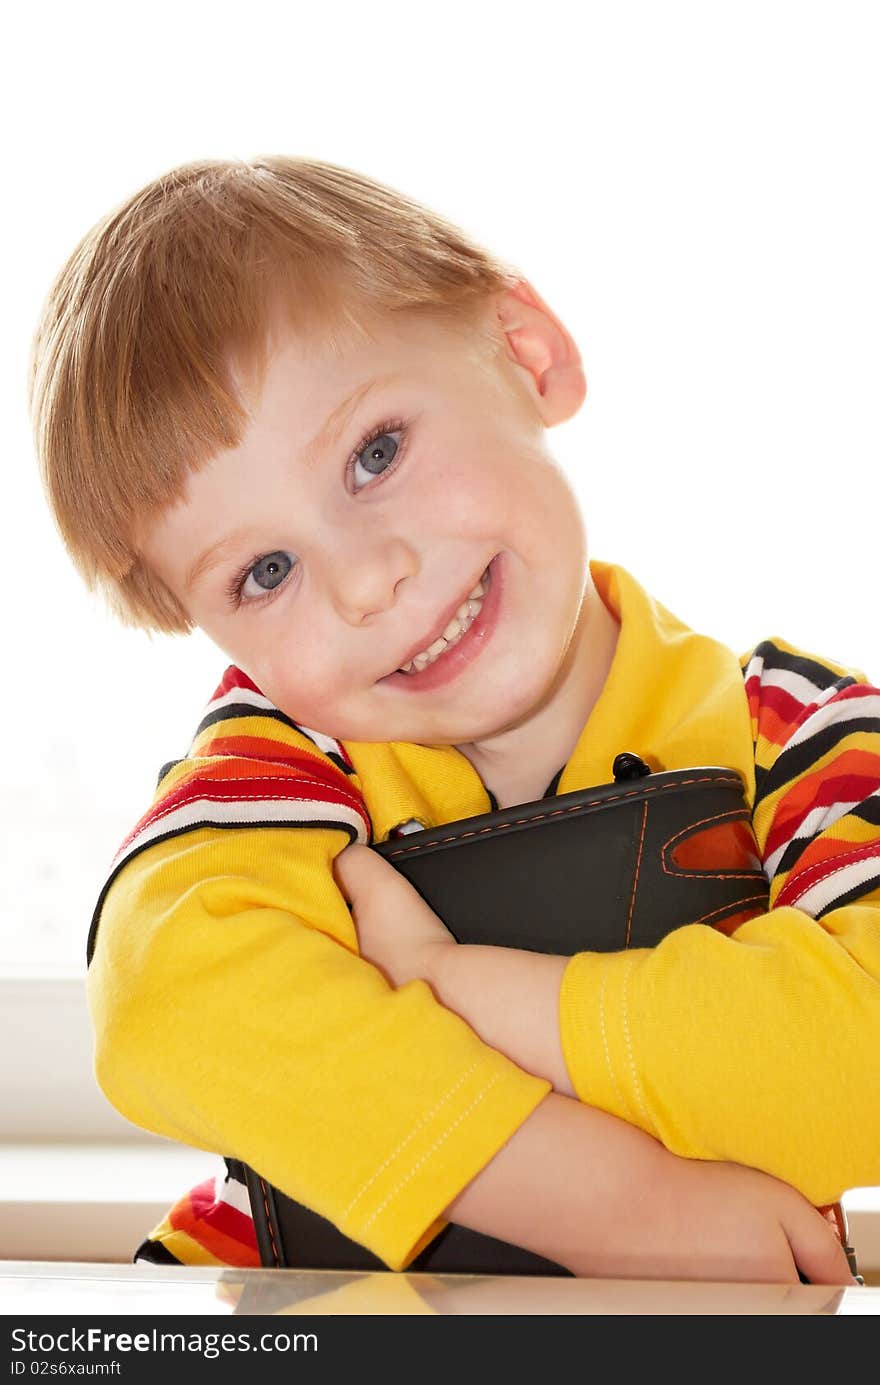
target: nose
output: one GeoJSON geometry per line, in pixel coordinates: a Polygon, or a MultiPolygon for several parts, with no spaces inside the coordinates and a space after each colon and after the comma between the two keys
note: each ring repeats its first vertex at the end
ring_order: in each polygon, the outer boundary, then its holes
{"type": "Polygon", "coordinates": [[[412,546],[402,538],[385,535],[371,536],[367,531],[359,531],[358,535],[348,539],[336,561],[328,563],[328,584],[336,611],[351,625],[359,627],[393,606],[398,598],[398,590],[407,577],[413,576],[418,569],[417,556],[412,546]]]}

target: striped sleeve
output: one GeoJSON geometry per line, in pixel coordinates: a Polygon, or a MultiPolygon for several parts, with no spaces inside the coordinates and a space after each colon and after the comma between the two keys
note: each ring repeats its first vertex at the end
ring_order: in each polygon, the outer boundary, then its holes
{"type": "Polygon", "coordinates": [[[860,673],[808,655],[777,639],[765,641],[742,660],[755,746],[756,790],[753,824],[769,882],[771,907],[795,906],[818,921],[833,910],[855,902],[880,904],[880,692],[860,673]]]}
{"type": "MultiPolygon", "coordinates": [[[[363,801],[352,781],[354,769],[342,744],[324,734],[299,726],[277,709],[240,669],[229,667],[205,709],[187,755],[162,766],[153,804],[123,841],[115,857],[95,914],[89,946],[91,956],[103,901],[122,868],[149,847],[204,827],[343,826],[354,841],[369,841],[371,828],[363,801]]],[[[217,1172],[184,1193],[134,1253],[135,1263],[236,1266],[259,1266],[260,1260],[252,1214],[240,1161],[217,1158],[217,1172]]]]}
{"type": "Polygon", "coordinates": [[[166,1265],[190,1265],[260,1267],[256,1234],[242,1168],[239,1162],[231,1159],[217,1159],[214,1173],[180,1197],[161,1222],[139,1246],[133,1257],[135,1263],[166,1265]]]}
{"type": "Polygon", "coordinates": [[[200,828],[281,827],[326,827],[344,829],[352,842],[369,843],[372,828],[363,799],[355,783],[353,764],[339,741],[298,725],[277,709],[240,669],[229,667],[204,712],[186,757],[163,765],[153,803],[118,848],[94,912],[86,953],[91,961],[102,909],[110,888],[123,867],[146,848],[200,828]]]}

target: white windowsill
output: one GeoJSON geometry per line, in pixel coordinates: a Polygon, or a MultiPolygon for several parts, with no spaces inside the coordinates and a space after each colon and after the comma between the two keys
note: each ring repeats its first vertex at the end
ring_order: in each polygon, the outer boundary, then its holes
{"type": "Polygon", "coordinates": [[[129,1263],[137,1246],[163,1217],[174,1202],[190,1188],[215,1173],[220,1166],[217,1156],[168,1142],[146,1140],[121,1142],[15,1143],[0,1145],[0,1259],[129,1263]]]}

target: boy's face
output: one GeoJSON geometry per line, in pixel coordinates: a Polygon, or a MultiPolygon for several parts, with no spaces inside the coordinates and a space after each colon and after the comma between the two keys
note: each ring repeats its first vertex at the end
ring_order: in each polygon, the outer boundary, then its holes
{"type": "Polygon", "coordinates": [[[423,319],[387,317],[371,327],[372,341],[352,339],[340,353],[279,328],[260,394],[250,400],[252,416],[240,446],[222,452],[191,477],[183,502],[164,511],[144,536],[142,554],[198,624],[282,711],[307,728],[349,740],[461,745],[528,722],[546,703],[574,635],[588,577],[584,526],[568,481],[544,445],[549,406],[532,372],[518,363],[493,312],[497,349],[423,319]],[[396,673],[411,656],[434,642],[489,569],[489,588],[470,628],[422,672],[396,673]],[[331,436],[316,441],[332,416],[331,436]]]}

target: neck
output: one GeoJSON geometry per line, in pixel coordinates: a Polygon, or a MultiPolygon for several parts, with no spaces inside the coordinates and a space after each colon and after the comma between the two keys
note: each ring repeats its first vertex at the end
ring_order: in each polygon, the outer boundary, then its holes
{"type": "Polygon", "coordinates": [[[457,747],[471,761],[487,788],[491,790],[500,808],[539,799],[559,769],[567,763],[605,683],[612,663],[620,627],[591,581],[586,589],[575,631],[556,679],[540,707],[524,722],[478,742],[457,747]]]}

